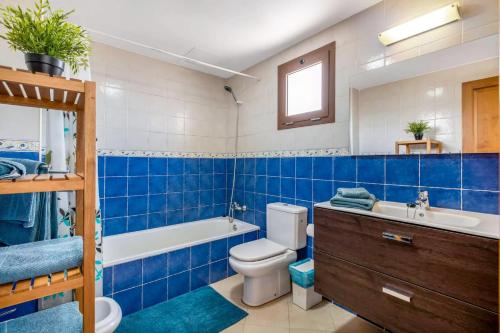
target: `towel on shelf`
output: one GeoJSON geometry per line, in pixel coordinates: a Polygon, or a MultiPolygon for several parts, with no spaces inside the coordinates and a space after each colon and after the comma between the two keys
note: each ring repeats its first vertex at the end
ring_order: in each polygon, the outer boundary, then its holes
{"type": "Polygon", "coordinates": [[[51,273],[59,272],[71,268],[80,266],[82,262],[83,252],[82,238],[79,236],[54,239],[5,247],[0,247],[0,284],[17,281],[51,273]]]}
{"type": "Polygon", "coordinates": [[[369,199],[371,194],[365,189],[366,188],[361,187],[356,187],[358,188],[339,188],[336,193],[345,198],[369,199]]]}
{"type": "Polygon", "coordinates": [[[26,169],[24,165],[21,163],[15,161],[17,160],[6,158],[0,158],[0,179],[14,179],[22,176],[26,174],[26,169]]]}
{"type": "MultiPolygon", "coordinates": [[[[11,194],[13,195],[0,195],[0,242],[9,245],[14,245],[29,242],[44,240],[54,238],[57,234],[57,217],[56,194],[52,192],[42,193],[11,194]]],[[[42,174],[48,172],[46,164],[38,161],[23,159],[12,159],[12,161],[22,164],[25,168],[27,174],[42,174]]]]}
{"type": "Polygon", "coordinates": [[[79,309],[78,302],[69,302],[47,309],[9,320],[0,323],[0,332],[5,333],[51,333],[55,332],[76,333],[81,333],[83,320],[79,309]]]}
{"type": "MultiPolygon", "coordinates": [[[[35,221],[37,210],[39,206],[39,201],[40,197],[38,193],[28,193],[24,194],[0,195],[0,223],[4,223],[22,224],[24,228],[29,228],[33,227],[35,221]]],[[[44,163],[37,161],[25,159],[4,159],[2,160],[21,165],[24,171],[24,174],[32,174],[47,173],[47,167],[44,163]]]]}
{"type": "Polygon", "coordinates": [[[374,195],[370,194],[370,198],[366,199],[352,198],[347,198],[337,194],[330,200],[332,206],[348,208],[352,208],[366,210],[371,210],[377,200],[374,195]]]}
{"type": "Polygon", "coordinates": [[[52,239],[57,237],[58,220],[57,219],[57,198],[55,192],[42,192],[37,194],[39,198],[39,203],[34,225],[30,228],[24,228],[21,224],[5,223],[0,223],[0,243],[8,245],[15,245],[25,243],[52,239]]]}

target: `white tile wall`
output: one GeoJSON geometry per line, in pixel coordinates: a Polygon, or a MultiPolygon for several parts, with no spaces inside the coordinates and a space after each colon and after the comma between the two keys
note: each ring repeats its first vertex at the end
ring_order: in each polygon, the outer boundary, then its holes
{"type": "Polygon", "coordinates": [[[93,78],[98,84],[97,101],[98,148],[107,149],[142,150],[185,152],[201,152],[224,153],[226,149],[227,123],[230,101],[223,88],[225,80],[100,44],[95,43],[91,60],[93,78]]]}
{"type": "MultiPolygon", "coordinates": [[[[299,43],[292,47],[250,68],[245,72],[262,78],[258,82],[233,76],[229,81],[239,98],[246,102],[241,108],[243,120],[240,124],[239,150],[244,152],[289,149],[347,148],[349,144],[349,80],[352,75],[384,66],[475,39],[498,33],[498,4],[496,0],[459,0],[463,19],[462,20],[384,48],[378,41],[377,34],[384,30],[454,1],[447,0],[385,0],[380,3],[299,43]],[[287,61],[324,45],[336,40],[336,123],[281,131],[277,131],[277,66],[287,61]]],[[[445,101],[455,88],[444,85],[442,95],[437,98],[433,95],[411,104],[416,110],[406,109],[406,118],[410,118],[418,111],[424,117],[430,105],[436,103],[432,111],[436,116],[427,115],[427,118],[437,119],[437,114],[444,119],[451,119],[449,102],[445,101]]],[[[456,129],[460,127],[460,119],[456,119],[453,123],[438,122],[439,128],[435,135],[448,142],[448,149],[455,149],[459,138],[455,136],[456,129]]],[[[397,102],[388,100],[373,106],[372,111],[380,114],[372,118],[372,126],[382,127],[386,126],[381,120],[387,108],[397,102]]],[[[417,87],[419,94],[426,96],[426,89],[435,89],[434,83],[421,82],[417,87]]],[[[387,144],[384,137],[372,138],[373,143],[382,147],[387,144]]],[[[228,147],[234,145],[234,140],[228,138],[228,147]]]]}
{"type": "Polygon", "coordinates": [[[432,129],[426,136],[442,141],[444,152],[461,152],[461,89],[462,82],[498,75],[498,59],[491,60],[433,73],[410,79],[395,82],[358,91],[357,112],[357,125],[358,131],[353,133],[354,140],[359,146],[354,148],[354,153],[366,154],[381,153],[394,153],[394,141],[412,139],[412,135],[404,132],[408,122],[419,120],[427,121],[432,129]]]}

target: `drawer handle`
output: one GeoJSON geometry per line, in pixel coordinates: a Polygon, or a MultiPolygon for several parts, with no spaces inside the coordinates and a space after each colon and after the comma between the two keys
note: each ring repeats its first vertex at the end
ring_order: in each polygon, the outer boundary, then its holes
{"type": "Polygon", "coordinates": [[[394,297],[409,303],[411,302],[412,295],[410,293],[404,292],[399,291],[391,288],[387,286],[383,286],[385,287],[382,287],[382,292],[386,294],[394,297]]]}
{"type": "Polygon", "coordinates": [[[398,242],[410,245],[412,244],[412,237],[410,236],[400,235],[388,232],[383,232],[382,235],[383,238],[389,240],[398,242]]]}

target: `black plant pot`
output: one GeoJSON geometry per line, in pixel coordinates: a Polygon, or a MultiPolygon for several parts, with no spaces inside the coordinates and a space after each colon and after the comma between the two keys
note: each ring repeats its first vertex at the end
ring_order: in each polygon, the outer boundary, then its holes
{"type": "Polygon", "coordinates": [[[423,133],[414,133],[414,136],[415,140],[422,140],[423,138],[423,133]]]}
{"type": "Polygon", "coordinates": [[[58,59],[51,56],[40,54],[29,53],[25,53],[25,62],[29,71],[33,73],[38,72],[49,74],[51,76],[59,76],[64,72],[65,63],[58,59]]]}

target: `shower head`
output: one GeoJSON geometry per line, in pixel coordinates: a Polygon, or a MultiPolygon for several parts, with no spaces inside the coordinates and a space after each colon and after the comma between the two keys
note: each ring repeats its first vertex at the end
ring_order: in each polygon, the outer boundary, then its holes
{"type": "Polygon", "coordinates": [[[224,89],[231,94],[233,98],[237,105],[238,104],[242,104],[242,102],[237,99],[231,87],[227,85],[226,86],[225,84],[224,89]]]}

